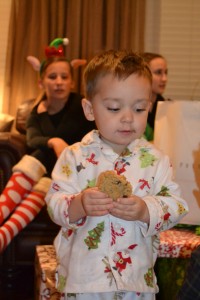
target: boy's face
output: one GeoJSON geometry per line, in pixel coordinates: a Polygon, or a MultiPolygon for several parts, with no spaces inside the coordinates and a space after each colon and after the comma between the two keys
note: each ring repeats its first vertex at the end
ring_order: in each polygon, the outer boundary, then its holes
{"type": "Polygon", "coordinates": [[[85,99],[83,101],[83,108],[87,119],[91,120],[95,120],[98,129],[101,135],[102,139],[114,149],[114,151],[120,154],[129,143],[136,139],[141,137],[145,130],[147,119],[150,103],[151,85],[148,79],[142,76],[139,77],[137,74],[132,74],[126,79],[119,79],[111,75],[107,75],[100,79],[97,85],[97,91],[91,102],[85,99]]]}

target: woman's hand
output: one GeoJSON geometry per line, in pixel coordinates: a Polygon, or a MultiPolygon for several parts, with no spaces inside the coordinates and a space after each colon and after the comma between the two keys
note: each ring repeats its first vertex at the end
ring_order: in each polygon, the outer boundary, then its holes
{"type": "Polygon", "coordinates": [[[56,138],[50,138],[48,141],[48,147],[53,149],[57,157],[58,158],[62,152],[68,145],[63,139],[55,137],[56,138]]]}

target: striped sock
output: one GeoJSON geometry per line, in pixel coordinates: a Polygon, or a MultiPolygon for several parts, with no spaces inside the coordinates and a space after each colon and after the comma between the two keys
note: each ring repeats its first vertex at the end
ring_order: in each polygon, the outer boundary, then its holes
{"type": "Polygon", "coordinates": [[[44,198],[44,194],[42,193],[35,192],[31,192],[27,197],[25,200],[21,201],[20,205],[18,206],[11,216],[0,229],[0,252],[4,250],[14,237],[25,227],[31,222],[40,211],[41,209],[45,204],[44,198]]]}
{"type": "Polygon", "coordinates": [[[24,174],[20,172],[14,172],[7,184],[0,197],[0,224],[4,223],[3,222],[10,214],[20,202],[24,197],[27,193],[29,193],[32,188],[34,181],[30,178],[24,174]]]}
{"type": "Polygon", "coordinates": [[[49,187],[51,180],[48,178],[41,178],[41,180],[34,186],[32,191],[28,195],[26,199],[22,200],[8,220],[4,224],[4,225],[0,227],[0,252],[2,252],[9,244],[14,237],[34,219],[38,214],[41,210],[45,203],[44,198],[49,187]]]}
{"type": "Polygon", "coordinates": [[[0,197],[0,225],[7,218],[25,196],[31,191],[34,184],[36,182],[43,176],[46,171],[45,167],[35,158],[26,154],[13,168],[13,173],[7,184],[0,197]]]}

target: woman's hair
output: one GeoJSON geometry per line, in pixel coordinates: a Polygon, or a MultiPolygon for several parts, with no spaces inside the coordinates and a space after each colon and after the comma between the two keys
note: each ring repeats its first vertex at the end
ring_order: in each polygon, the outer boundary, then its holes
{"type": "Polygon", "coordinates": [[[120,51],[110,50],[102,53],[96,56],[90,61],[85,70],[84,75],[84,82],[85,94],[86,98],[90,100],[93,98],[97,91],[96,89],[98,80],[103,77],[109,74],[120,79],[125,79],[132,74],[136,74],[146,77],[152,85],[152,75],[147,63],[137,54],[131,51],[122,50],[120,51]]]}
{"type": "Polygon", "coordinates": [[[145,62],[149,64],[153,59],[159,58],[166,59],[161,55],[156,53],[148,52],[142,52],[144,53],[140,53],[140,55],[145,61],[145,62]]]}
{"type": "Polygon", "coordinates": [[[40,77],[43,78],[45,72],[48,66],[55,62],[64,62],[68,63],[70,67],[70,71],[73,78],[73,68],[70,62],[71,61],[69,61],[63,56],[54,56],[49,58],[48,58],[41,63],[40,70],[40,77]]]}

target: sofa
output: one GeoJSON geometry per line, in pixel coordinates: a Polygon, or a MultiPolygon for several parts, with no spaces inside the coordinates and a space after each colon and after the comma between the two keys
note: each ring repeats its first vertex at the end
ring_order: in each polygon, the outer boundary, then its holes
{"type": "Polygon", "coordinates": [[[8,114],[2,113],[0,113],[0,132],[9,132],[11,129],[14,121],[14,117],[8,114]]]}
{"type": "MultiPolygon", "coordinates": [[[[34,299],[34,265],[36,245],[51,245],[60,227],[53,223],[49,217],[45,206],[34,220],[16,236],[0,256],[0,300],[18,299],[29,300],[34,299]]],[[[3,190],[8,180],[12,174],[12,167],[21,159],[24,154],[29,154],[31,150],[27,147],[25,142],[26,126],[26,121],[35,99],[30,99],[23,102],[18,108],[16,117],[12,122],[12,128],[4,124],[3,130],[0,129],[0,193],[3,190]]]]}

